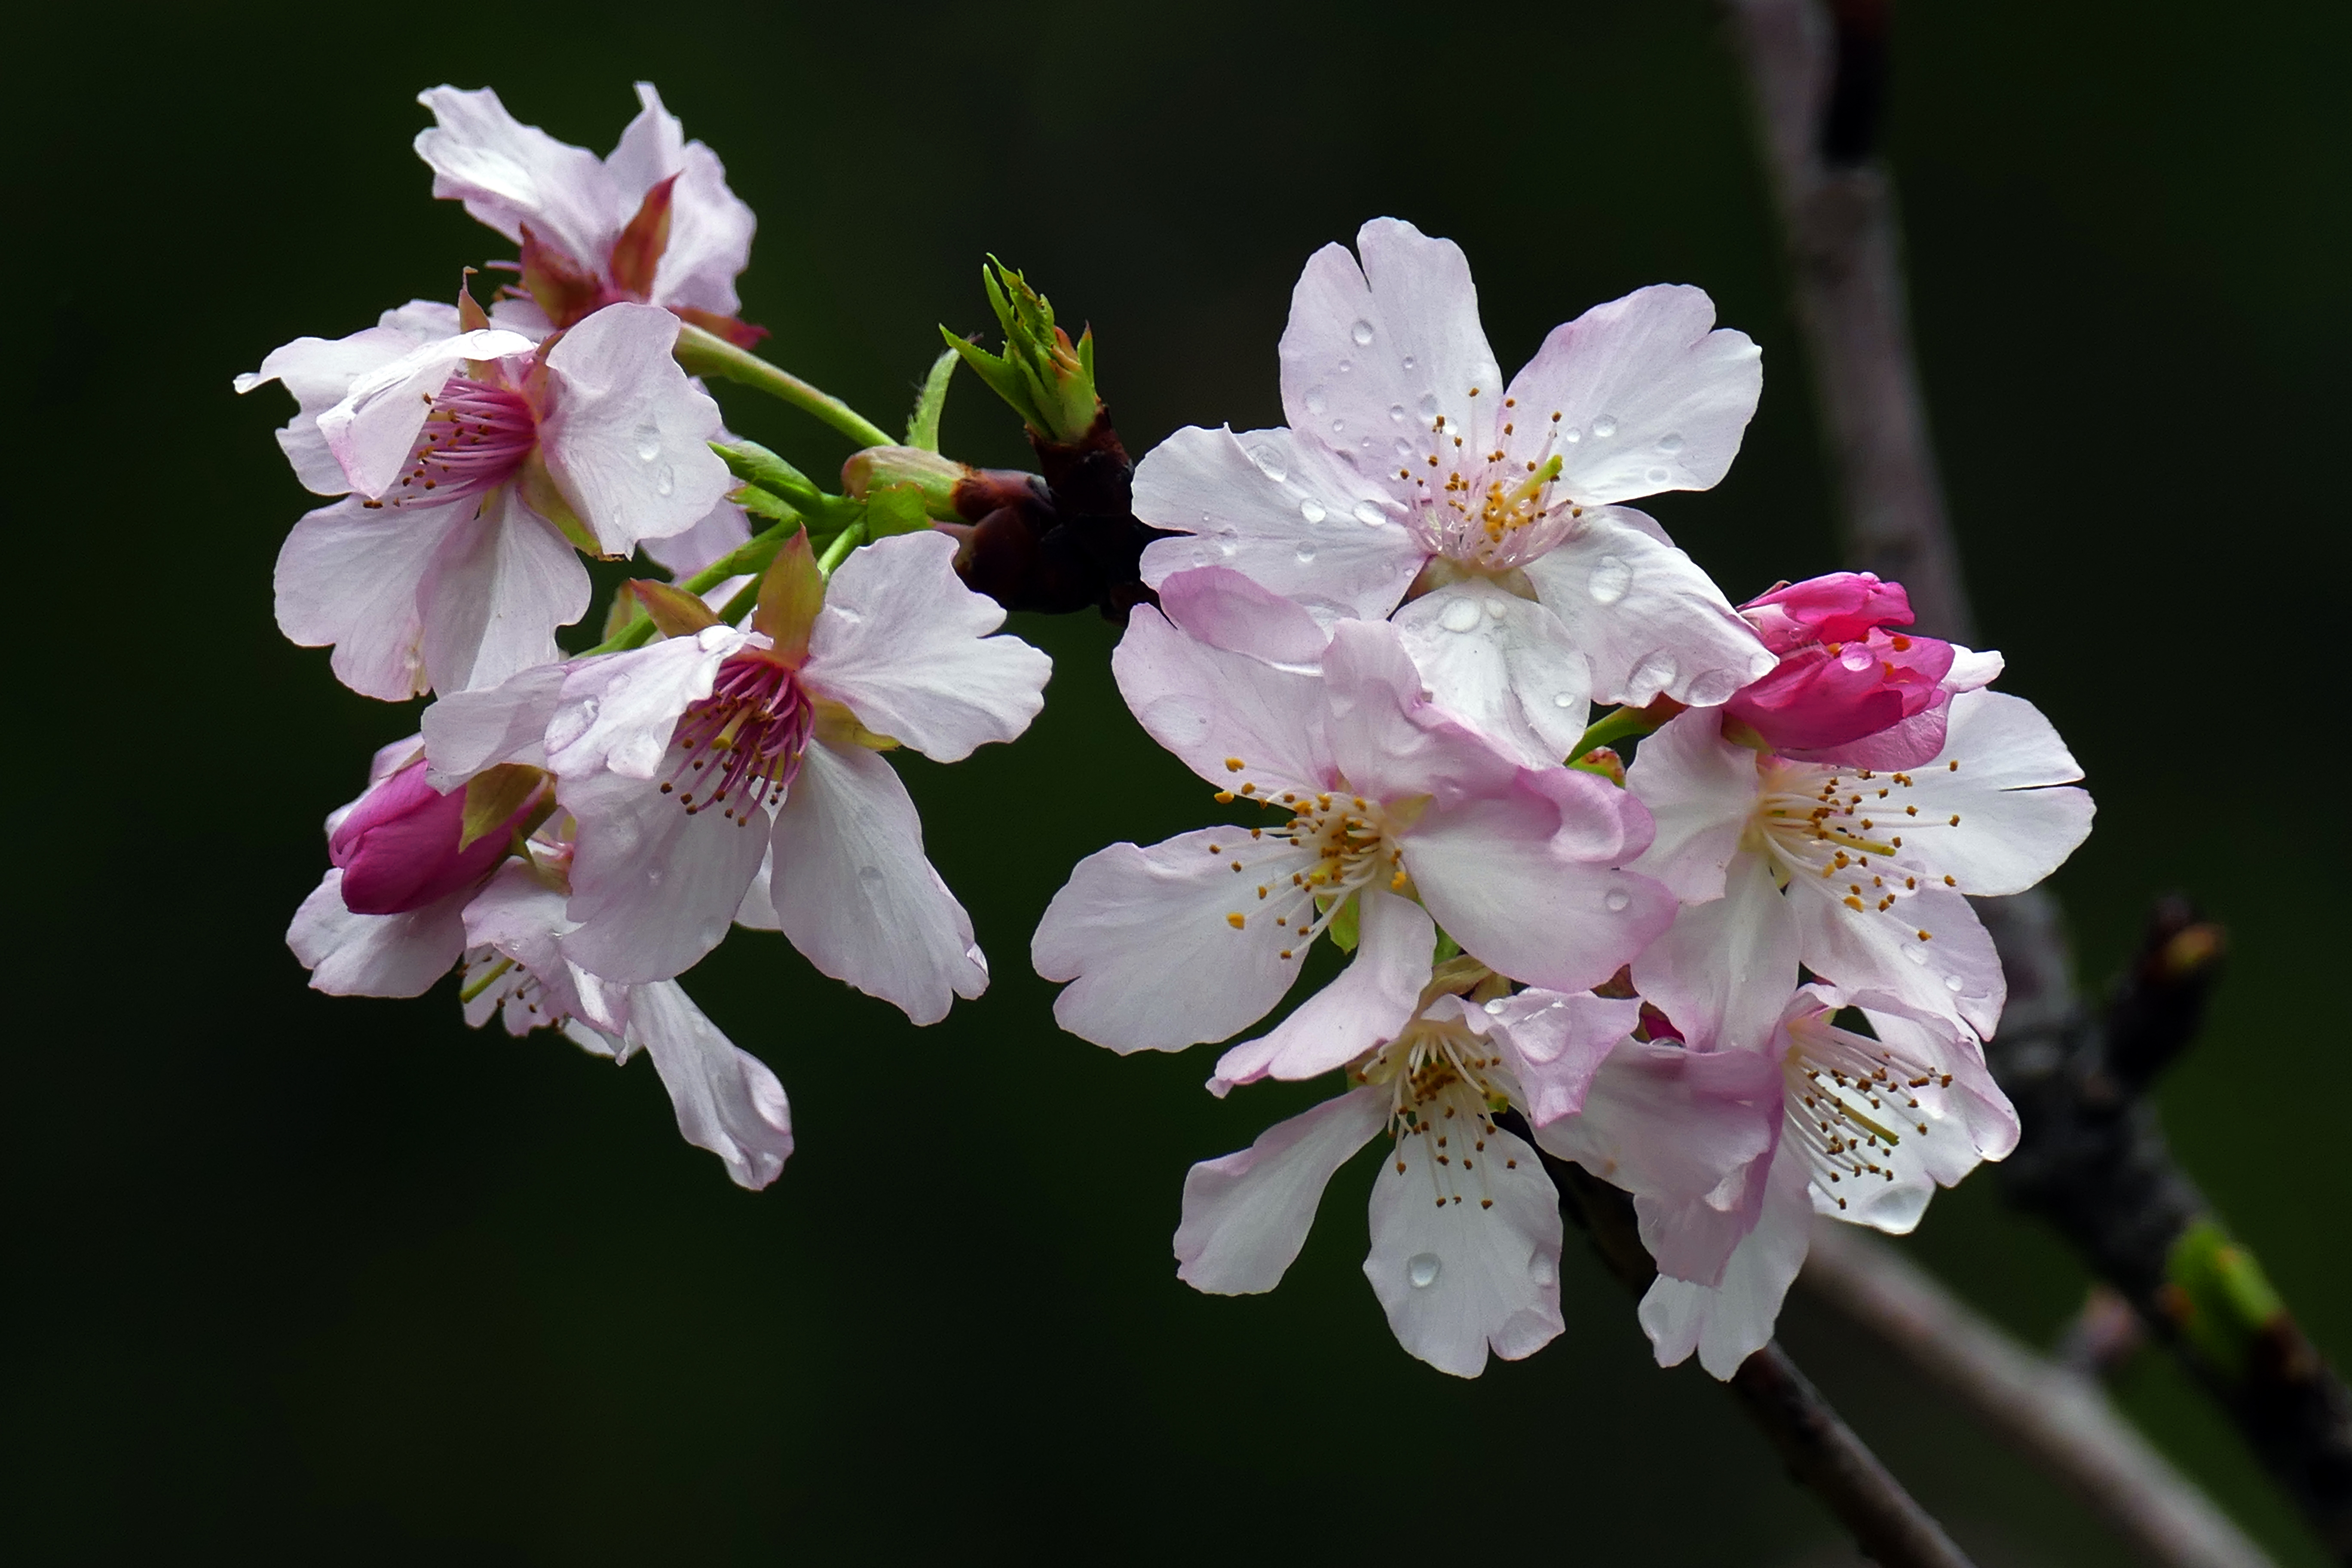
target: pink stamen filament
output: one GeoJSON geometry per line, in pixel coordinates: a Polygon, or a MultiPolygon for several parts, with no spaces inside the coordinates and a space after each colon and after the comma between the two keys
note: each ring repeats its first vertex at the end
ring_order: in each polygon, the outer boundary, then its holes
{"type": "Polygon", "coordinates": [[[537,441],[536,416],[527,398],[506,387],[460,375],[452,378],[433,399],[433,406],[417,438],[396,495],[388,499],[393,505],[422,501],[428,491],[435,504],[489,489],[509,479],[527,458],[537,441]]]}
{"type": "Polygon", "coordinates": [[[795,778],[814,725],[814,709],[787,668],[752,653],[726,660],[715,679],[711,695],[692,704],[679,721],[672,741],[679,761],[662,791],[669,794],[683,782],[679,798],[690,816],[725,802],[725,816],[748,825],[758,808],[781,798],[795,778]]]}

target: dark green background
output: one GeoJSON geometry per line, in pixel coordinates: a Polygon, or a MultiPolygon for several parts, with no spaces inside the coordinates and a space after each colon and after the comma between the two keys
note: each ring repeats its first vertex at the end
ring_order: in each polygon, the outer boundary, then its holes
{"type": "MultiPolygon", "coordinates": [[[[1361,1277],[1363,1171],[1341,1173],[1308,1248],[1274,1297],[1207,1299],[1174,1281],[1168,1245],[1183,1171],[1312,1098],[1310,1086],[1202,1095],[1210,1053],[1125,1061],[1055,1032],[1024,949],[1043,904],[1080,855],[1204,821],[1202,788],[1138,734],[1107,679],[1110,630],[1087,618],[1016,625],[1058,660],[1047,712],[1024,740],[949,770],[906,759],[938,864],[974,912],[998,984],[929,1032],[815,975],[777,939],[744,934],[688,978],[697,997],[788,1085],[803,1152],[757,1197],[679,1140],[653,1070],[462,1028],[447,988],[416,1003],[330,1000],[307,992],[279,933],[324,861],[317,822],[415,716],[352,696],[270,625],[269,563],[304,500],[269,439],[283,397],[232,398],[229,378],[295,334],[339,334],[510,247],[426,194],[416,89],[494,83],[519,117],[604,151],[652,78],[762,219],[744,300],[780,361],[894,423],[938,336],[986,321],[975,265],[993,248],[1097,328],[1105,387],[1137,452],[1179,424],[1277,420],[1274,346],[1304,257],[1387,212],[1465,245],[1506,365],[1587,305],[1661,279],[1700,283],[1766,350],[1766,398],[1729,480],[1656,510],[1735,595],[1838,565],[1804,376],[1730,55],[1702,5],[1687,1],[1516,7],[691,6],[51,8],[11,70],[15,588],[15,1001],[0,1143],[6,1254],[0,1547],[20,1562],[223,1552],[330,1561],[1316,1558],[1495,1549],[1552,1562],[1832,1563],[1837,1534],[1702,1373],[1652,1369],[1627,1303],[1571,1244],[1566,1335],[1532,1361],[1455,1383],[1399,1352],[1361,1277]]],[[[2095,973],[2117,961],[2154,893],[2186,887],[2231,924],[2238,945],[2215,1027],[2164,1091],[2180,1152],[2328,1350],[2352,1359],[2345,1156],[2343,611],[2348,15],[2340,5],[1906,2],[1892,116],[1924,373],[1986,639],[2074,744],[2102,805],[2098,831],[2057,880],[2095,973]]],[[[1801,1303],[1786,1338],[1874,1443],[1989,1564],[2122,1562],[2095,1521],[1903,1371],[1801,1303]]],[[[2079,1268],[1982,1178],[1938,1202],[1912,1247],[2011,1327],[2045,1340],[2080,1298],[2079,1268]]],[[[2124,1379],[2125,1405],[2289,1562],[2317,1562],[2226,1429],[2167,1363],[2147,1360],[2124,1379]]],[[[960,456],[1019,461],[1013,421],[964,379],[944,425],[960,456]]],[[[729,391],[730,418],[820,471],[847,452],[828,432],[729,391]]]]}

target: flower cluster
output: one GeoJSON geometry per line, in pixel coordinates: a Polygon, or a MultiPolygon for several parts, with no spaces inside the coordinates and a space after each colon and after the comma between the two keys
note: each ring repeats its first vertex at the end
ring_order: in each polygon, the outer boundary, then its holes
{"type": "Polygon", "coordinates": [[[523,1034],[544,1026],[614,1060],[650,1055],[689,1142],[715,1152],[747,1188],[773,1181],[793,1145],[783,1089],[690,1002],[677,980],[738,925],[779,931],[818,969],[932,1023],[988,983],[968,916],[928,861],[916,809],[886,753],[902,745],[945,762],[1019,735],[1041,709],[1049,660],[998,629],[1004,613],[958,577],[955,542],[899,494],[828,495],[771,452],[727,438],[717,405],[686,369],[698,353],[740,352],[761,334],[735,315],[754,225],[715,158],[641,85],[642,110],[604,160],[514,121],[493,92],[436,88],[420,97],[437,122],[416,138],[435,187],[520,248],[493,304],[410,302],[348,337],[288,342],[236,387],[281,383],[299,406],[278,440],[302,485],[331,500],[294,526],[276,566],[278,622],[294,643],[331,647],[333,673],[354,692],[392,702],[431,695],[415,733],[378,752],[362,795],[328,818],[330,870],[298,911],[288,939],[318,989],[337,994],[418,995],[455,969],[467,1021],[523,1034]],[[647,564],[614,602],[603,644],[568,658],[556,636],[590,608],[589,557],[623,560],[642,551],[647,564]]]}
{"type": "Polygon", "coordinates": [[[1181,1279],[1210,1293],[1270,1290],[1297,1256],[1330,1176],[1375,1139],[1390,1150],[1372,1187],[1367,1277],[1405,1349],[1458,1375],[1531,1352],[1560,1331],[1559,1204],[1544,1153],[1629,1190],[1660,1275],[1639,1311],[1662,1364],[1696,1354],[1719,1377],[1766,1342],[1817,1213],[1898,1233],[1915,1226],[1934,1189],[2011,1150],[2017,1121],[1983,1064],[2004,1001],[2000,969],[1966,898],[2019,892],[2053,871],[2088,833],[2093,806],[2057,734],[2028,702],[1986,690],[2001,660],[1915,633],[1902,587],[1851,573],[1781,586],[1737,607],[1633,500],[1721,480],[1761,393],[1759,353],[1692,287],[1649,287],[1560,326],[1507,382],[1486,345],[1464,253],[1391,219],[1308,261],[1279,348],[1286,429],[1178,431],[1136,471],[1137,515],[1168,533],[1142,556],[1160,605],[1136,613],[1114,667],[1136,719],[1241,816],[1147,848],[1118,843],[1079,863],[1033,942],[1064,1028],[1114,1050],[1177,1049],[1248,1031],[1293,991],[1320,937],[1353,956],[1266,1033],[1225,1048],[1208,1088],[1340,1074],[1336,1096],[1189,1174],[1174,1245],[1181,1279]]]}

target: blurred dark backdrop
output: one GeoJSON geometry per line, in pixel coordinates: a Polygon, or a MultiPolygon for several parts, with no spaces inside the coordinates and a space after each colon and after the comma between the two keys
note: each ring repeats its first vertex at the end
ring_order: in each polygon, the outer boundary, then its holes
{"type": "MultiPolygon", "coordinates": [[[[16,26],[10,376],[18,454],[7,481],[31,658],[16,678],[16,1002],[0,1145],[6,1258],[0,1548],[20,1562],[220,1552],[345,1561],[1313,1557],[1486,1542],[1558,1562],[1838,1563],[1838,1534],[1703,1373],[1654,1370],[1625,1300],[1570,1242],[1570,1332],[1532,1361],[1455,1383],[1399,1352],[1361,1277],[1363,1173],[1342,1173],[1307,1252],[1272,1298],[1204,1299],[1174,1281],[1168,1246],[1182,1173],[1311,1097],[1309,1087],[1202,1095],[1210,1054],[1124,1061],[1055,1032],[1026,937],[1075,858],[1202,821],[1200,787],[1134,730],[1107,677],[1111,630],[1086,617],[1016,626],[1058,660],[1047,712],[1025,740],[949,771],[906,760],[936,857],[995,961],[996,988],[929,1032],[815,975],[775,938],[739,936],[688,984],[788,1085],[803,1152],[756,1198],[679,1140],[653,1070],[462,1028],[452,999],[339,1002],[308,993],[279,933],[324,861],[317,822],[415,716],[352,696],[270,625],[269,563],[304,500],[269,439],[283,397],[232,398],[229,378],[298,333],[340,334],[509,248],[443,203],[408,149],[424,86],[495,84],[520,119],[605,151],[651,78],[762,219],[744,301],[782,362],[894,424],[947,324],[982,326],[979,257],[994,249],[1096,329],[1111,405],[1137,452],[1183,422],[1271,423],[1287,289],[1311,248],[1391,212],[1467,247],[1498,355],[1516,365],[1552,323],[1650,280],[1696,281],[1766,348],[1767,396],[1728,482],[1656,510],[1736,597],[1839,564],[1801,364],[1730,51],[1698,1],[1443,8],[1364,1],[1346,6],[57,7],[16,26]]],[[[1984,636],[2076,748],[2102,806],[2098,832],[2058,879],[2091,973],[2119,961],[2152,895],[2185,888],[2231,926],[2237,948],[2213,1028],[2163,1095],[2180,1152],[2339,1363],[2352,1357],[2351,1191],[2331,1098],[2344,1069],[2343,733],[2326,647],[2346,569],[2347,14],[2339,5],[1910,3],[1899,14],[1891,115],[1925,379],[1984,636]]],[[[1786,1338],[1871,1440],[1989,1563],[2120,1562],[2094,1521],[1913,1378],[1800,1303],[1786,1338]]],[[[2081,1298],[2082,1270],[1981,1177],[1937,1202],[1912,1247],[2015,1331],[2045,1342],[2081,1298]]],[[[2290,1563],[2317,1562],[2228,1431],[2167,1363],[2147,1358],[2123,1380],[2125,1405],[2290,1563]]],[[[1015,423],[966,377],[944,424],[958,455],[1020,462],[1015,423]]],[[[728,391],[730,418],[817,470],[847,453],[826,430],[728,391]]]]}

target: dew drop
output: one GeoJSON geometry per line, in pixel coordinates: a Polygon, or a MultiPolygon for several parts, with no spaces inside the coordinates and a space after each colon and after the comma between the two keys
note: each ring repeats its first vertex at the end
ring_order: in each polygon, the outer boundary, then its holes
{"type": "Polygon", "coordinates": [[[655,490],[659,497],[669,497],[675,489],[675,476],[672,465],[663,464],[655,470],[655,490]]]}
{"type": "Polygon", "coordinates": [[[1613,437],[1618,429],[1618,421],[1614,416],[1605,414],[1592,422],[1591,432],[1595,437],[1604,439],[1613,437]]]}
{"type": "Polygon", "coordinates": [[[1689,705],[1696,707],[1717,706],[1728,700],[1741,684],[1739,673],[1729,669],[1717,669],[1699,676],[1691,685],[1689,705]]]}
{"type": "Polygon", "coordinates": [[[1581,699],[1578,693],[1567,689],[1555,693],[1553,700],[1556,707],[1565,710],[1576,706],[1581,699]]]}
{"type": "Polygon", "coordinates": [[[1316,558],[1316,548],[1310,544],[1302,544],[1297,549],[1296,557],[1300,564],[1311,564],[1316,558]]]}
{"type": "Polygon", "coordinates": [[[1374,340],[1374,329],[1369,321],[1359,319],[1350,329],[1350,338],[1360,347],[1369,346],[1374,340]]]}
{"type": "Polygon", "coordinates": [[[868,865],[859,868],[858,876],[861,883],[869,889],[877,887],[884,880],[883,873],[877,867],[868,865]]]}
{"type": "Polygon", "coordinates": [[[592,721],[595,719],[600,709],[599,700],[593,696],[583,699],[579,706],[579,711],[583,720],[592,721]]]}
{"type": "Polygon", "coordinates": [[[1343,359],[1337,363],[1336,369],[1339,374],[1344,375],[1351,373],[1353,367],[1351,360],[1343,359]]]}
{"type": "Polygon", "coordinates": [[[1944,983],[1948,990],[1956,994],[1962,991],[1964,983],[1958,975],[1947,975],[1944,983]]]}
{"type": "Polygon", "coordinates": [[[1327,510],[1320,501],[1310,497],[1302,500],[1299,509],[1302,517],[1309,525],[1322,522],[1327,515],[1327,510]]]}
{"type": "Polygon", "coordinates": [[[1549,1253],[1538,1251],[1530,1258],[1528,1266],[1528,1276],[1539,1287],[1549,1287],[1556,1282],[1558,1272],[1557,1259],[1549,1253]]]}
{"type": "Polygon", "coordinates": [[[1407,1277],[1412,1287],[1417,1289],[1429,1288],[1438,1279],[1442,1266],[1440,1258],[1433,1253],[1419,1253],[1409,1258],[1407,1265],[1407,1277]]]}
{"type": "Polygon", "coordinates": [[[1306,396],[1306,406],[1310,413],[1319,415],[1325,412],[1328,406],[1327,387],[1318,385],[1308,391],[1306,396]]]}
{"type": "Polygon", "coordinates": [[[1402,363],[1402,368],[1408,373],[1413,372],[1417,367],[1416,356],[1405,355],[1402,363]]]}
{"type": "Polygon", "coordinates": [[[1927,959],[1925,946],[1912,942],[1906,942],[1902,949],[1906,958],[1915,965],[1924,966],[1927,959]]]}
{"type": "Polygon", "coordinates": [[[1587,590],[1593,602],[1602,605],[1613,605],[1622,599],[1630,589],[1633,574],[1631,565],[1618,556],[1604,556],[1596,563],[1588,578],[1587,590]]]}
{"type": "Polygon", "coordinates": [[[1604,901],[1608,909],[1612,912],[1622,912],[1629,907],[1631,900],[1630,894],[1624,888],[1612,888],[1605,896],[1604,901]]]}
{"type": "Polygon", "coordinates": [[[1583,435],[1580,427],[1567,426],[1560,431],[1560,439],[1564,445],[1572,447],[1580,443],[1583,435]]]}
{"type": "Polygon", "coordinates": [[[1475,627],[1481,619],[1481,613],[1476,600],[1467,596],[1460,596],[1453,599],[1441,615],[1441,625],[1447,630],[1458,633],[1466,632],[1475,627]]]}
{"type": "Polygon", "coordinates": [[[1498,1016],[1504,1011],[1507,1005],[1502,998],[1488,999],[1484,1005],[1484,1009],[1489,1016],[1498,1016]]]}
{"type": "Polygon", "coordinates": [[[1238,551],[1237,542],[1231,538],[1222,538],[1217,542],[1217,549],[1220,555],[1225,558],[1231,558],[1236,555],[1238,551]]]}
{"type": "Polygon", "coordinates": [[[1840,660],[1841,665],[1849,671],[1857,673],[1870,668],[1874,661],[1874,657],[1865,647],[1854,646],[1843,654],[1840,660]]]}
{"type": "Polygon", "coordinates": [[[1406,411],[1402,404],[1392,404],[1389,410],[1389,416],[1393,423],[1402,424],[1406,417],[1406,411]]]}
{"type": "Polygon", "coordinates": [[[660,455],[661,447],[660,433],[656,426],[648,424],[639,427],[635,433],[635,448],[640,460],[650,462],[660,455]]]}
{"type": "Polygon", "coordinates": [[[1438,402],[1433,393],[1423,393],[1418,403],[1418,408],[1422,418],[1425,420],[1433,420],[1437,416],[1439,409],[1438,402]]]}
{"type": "Polygon", "coordinates": [[[1346,428],[1345,419],[1335,419],[1331,422],[1330,430],[1335,435],[1343,434],[1346,428]]]}
{"type": "Polygon", "coordinates": [[[1387,521],[1386,515],[1377,503],[1367,500],[1359,501],[1353,509],[1352,514],[1359,522],[1368,526],[1380,526],[1387,521]]]}
{"type": "Polygon", "coordinates": [[[1664,485],[1669,482],[1672,473],[1664,467],[1654,467],[1646,471],[1646,482],[1656,485],[1664,485]]]}
{"type": "Polygon", "coordinates": [[[1405,437],[1400,437],[1392,442],[1392,451],[1399,459],[1408,461],[1415,455],[1413,443],[1405,437]]]}
{"type": "Polygon", "coordinates": [[[1660,439],[1657,446],[1659,451],[1670,455],[1677,452],[1685,446],[1685,438],[1678,433],[1670,433],[1660,439]]]}
{"type": "Polygon", "coordinates": [[[1489,618],[1499,621],[1505,618],[1508,612],[1508,606],[1502,598],[1488,598],[1484,601],[1485,612],[1489,618]]]}
{"type": "Polygon", "coordinates": [[[1638,692],[1661,693],[1674,682],[1678,673],[1678,666],[1673,656],[1663,648],[1653,652],[1642,660],[1633,672],[1632,683],[1638,692]]]}
{"type": "Polygon", "coordinates": [[[1274,448],[1263,447],[1254,450],[1251,455],[1255,463],[1268,479],[1278,483],[1286,479],[1286,471],[1281,462],[1279,455],[1274,448]]]}

